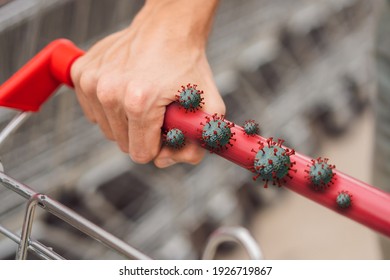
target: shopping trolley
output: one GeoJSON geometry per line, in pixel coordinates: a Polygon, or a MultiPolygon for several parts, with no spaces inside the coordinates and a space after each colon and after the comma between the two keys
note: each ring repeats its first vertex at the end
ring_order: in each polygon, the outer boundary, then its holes
{"type": "MultiPolygon", "coordinates": [[[[228,123],[235,140],[231,147],[213,150],[212,152],[244,168],[256,173],[261,168],[254,166],[255,153],[263,150],[264,144],[269,146],[276,145],[287,152],[294,164],[293,174],[273,182],[279,184],[283,183],[287,188],[387,236],[390,236],[390,196],[384,192],[334,169],[333,173],[335,180],[331,186],[324,191],[317,191],[313,189],[306,173],[308,166],[313,163],[313,159],[297,153],[283,146],[281,140],[277,143],[270,138],[266,139],[258,135],[252,136],[245,135],[243,128],[220,117],[219,121],[228,123]],[[353,198],[352,204],[347,207],[338,207],[336,198],[341,194],[350,194],[353,198]]],[[[72,81],[70,77],[70,68],[72,64],[83,52],[75,47],[72,43],[66,40],[61,39],[51,43],[5,83],[0,87],[0,105],[23,111],[15,117],[0,135],[0,141],[3,141],[14,131],[34,112],[38,111],[40,107],[62,83],[72,87],[72,81]]],[[[144,259],[149,258],[134,248],[95,225],[68,208],[44,194],[38,193],[1,172],[0,177],[2,184],[28,200],[21,236],[20,237],[4,228],[0,227],[1,232],[19,244],[17,254],[17,259],[25,259],[28,249],[36,252],[40,257],[57,259],[61,257],[49,248],[38,242],[31,240],[30,236],[35,208],[38,206],[55,215],[76,228],[129,258],[144,259]]],[[[186,137],[196,140],[203,144],[200,136],[201,124],[214,117],[200,111],[188,112],[175,103],[167,107],[164,124],[164,128],[170,128],[174,127],[186,132],[186,137]]],[[[245,229],[239,228],[222,228],[211,236],[210,242],[206,248],[203,258],[210,258],[218,244],[227,240],[235,240],[246,248],[251,258],[261,258],[262,254],[255,241],[245,229]]]]}
{"type": "MultiPolygon", "coordinates": [[[[64,83],[70,86],[72,83],[69,76],[69,69],[71,62],[83,53],[66,40],[57,40],[46,47],[18,72],[1,86],[1,90],[4,102],[3,106],[17,109],[21,111],[6,125],[0,133],[0,146],[35,112],[60,85],[64,83]],[[25,105],[21,105],[20,100],[26,101],[25,105]],[[54,72],[52,68],[56,64],[54,72]]],[[[0,184],[27,200],[21,233],[20,235],[8,229],[0,223],[0,233],[18,244],[16,255],[16,259],[26,259],[29,251],[43,259],[64,259],[64,257],[51,248],[31,238],[36,208],[38,207],[59,218],[65,222],[128,259],[150,259],[150,257],[136,249],[107,231],[82,216],[46,194],[38,192],[26,185],[21,183],[7,175],[0,162],[0,184]]],[[[203,252],[202,259],[212,259],[219,245],[226,242],[232,242],[240,244],[246,249],[251,259],[262,259],[262,253],[258,245],[247,229],[240,227],[220,227],[211,234],[203,252]]]]}

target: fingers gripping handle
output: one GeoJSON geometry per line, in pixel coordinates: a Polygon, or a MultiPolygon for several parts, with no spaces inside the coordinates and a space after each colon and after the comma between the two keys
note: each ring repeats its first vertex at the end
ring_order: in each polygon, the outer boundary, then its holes
{"type": "Polygon", "coordinates": [[[0,87],[0,106],[8,107],[24,111],[38,111],[41,106],[57,89],[62,83],[72,87],[73,85],[70,75],[70,70],[71,66],[76,59],[81,56],[84,52],[76,47],[71,41],[64,39],[58,39],[49,44],[3,84],[0,87]]]}

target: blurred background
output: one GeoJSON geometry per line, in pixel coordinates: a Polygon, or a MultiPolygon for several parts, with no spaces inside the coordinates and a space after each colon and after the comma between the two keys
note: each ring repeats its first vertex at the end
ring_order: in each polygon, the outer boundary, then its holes
{"type": "MultiPolygon", "coordinates": [[[[381,259],[376,233],[327,209],[283,188],[263,188],[263,182],[253,182],[251,173],[211,154],[198,166],[180,165],[160,170],[151,165],[135,165],[112,143],[104,139],[98,128],[86,121],[72,92],[64,88],[44,106],[41,112],[29,119],[1,149],[0,154],[6,173],[36,190],[51,196],[153,258],[160,259],[198,259],[211,232],[222,225],[240,225],[249,229],[261,247],[266,259],[381,259]]],[[[375,91],[375,74],[372,62],[376,20],[381,1],[347,0],[221,0],[208,47],[208,54],[218,87],[227,105],[227,118],[239,124],[251,118],[260,123],[262,135],[284,138],[287,146],[312,157],[325,156],[341,171],[366,182],[371,182],[371,158],[373,142],[373,116],[372,101],[375,91]]],[[[49,42],[60,37],[69,38],[85,50],[100,38],[128,25],[144,1],[114,0],[0,0],[0,83],[4,81],[49,42]]],[[[72,259],[117,259],[121,257],[44,211],[37,210],[32,236],[65,257],[72,259]]],[[[0,224],[20,233],[26,201],[4,187],[0,187],[0,224]]],[[[0,259],[14,259],[16,244],[0,235],[0,259]]],[[[245,252],[232,245],[220,247],[218,258],[246,258],[245,252]]],[[[0,127],[4,126],[15,113],[9,110],[0,109],[0,127]]],[[[31,253],[28,258],[37,258],[31,253]]]]}

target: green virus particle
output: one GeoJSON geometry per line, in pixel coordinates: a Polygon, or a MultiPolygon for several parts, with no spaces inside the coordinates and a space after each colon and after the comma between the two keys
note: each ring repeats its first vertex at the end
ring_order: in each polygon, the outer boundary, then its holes
{"type": "Polygon", "coordinates": [[[219,116],[215,114],[210,117],[206,115],[206,123],[200,123],[203,127],[201,130],[201,139],[203,143],[202,145],[207,148],[211,151],[219,151],[223,149],[227,149],[229,146],[233,146],[231,142],[236,140],[233,137],[235,133],[231,131],[231,128],[234,127],[234,123],[229,122],[225,120],[223,115],[219,116]]]}
{"type": "Polygon", "coordinates": [[[248,120],[244,122],[243,128],[245,132],[245,134],[249,136],[253,136],[259,134],[260,129],[259,128],[259,124],[257,123],[253,120],[248,120]]]}
{"type": "Polygon", "coordinates": [[[251,150],[256,153],[254,161],[254,172],[258,174],[252,178],[255,180],[260,177],[265,183],[264,188],[267,188],[270,181],[273,185],[277,184],[280,188],[282,184],[286,182],[285,177],[293,178],[289,173],[290,170],[296,172],[296,170],[291,168],[295,163],[290,160],[290,156],[295,154],[296,151],[281,147],[284,141],[278,138],[278,142],[273,141],[272,137],[266,140],[267,146],[260,142],[259,141],[260,147],[259,151],[251,150]]]}
{"type": "Polygon", "coordinates": [[[179,95],[176,95],[176,101],[187,111],[194,112],[200,109],[204,103],[202,97],[203,91],[197,89],[197,85],[193,84],[187,84],[187,86],[181,86],[181,90],[178,90],[179,95]]]}
{"type": "Polygon", "coordinates": [[[352,195],[350,194],[346,191],[340,191],[336,199],[337,204],[339,208],[345,209],[350,207],[352,202],[352,195]]]}
{"type": "Polygon", "coordinates": [[[174,128],[169,130],[168,131],[164,136],[165,136],[164,142],[166,145],[175,149],[179,149],[183,147],[185,144],[185,138],[184,134],[180,129],[174,128]]]}
{"type": "Polygon", "coordinates": [[[322,191],[329,187],[332,184],[334,184],[334,175],[333,170],[335,166],[328,163],[329,159],[320,157],[315,160],[311,160],[311,165],[307,165],[308,169],[304,171],[309,175],[305,176],[307,177],[311,183],[311,187],[315,190],[318,191],[322,191]]]}

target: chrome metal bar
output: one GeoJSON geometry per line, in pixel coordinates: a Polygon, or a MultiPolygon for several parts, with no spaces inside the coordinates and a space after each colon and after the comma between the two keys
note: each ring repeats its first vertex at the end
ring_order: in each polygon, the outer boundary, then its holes
{"type": "Polygon", "coordinates": [[[18,194],[26,199],[30,199],[33,196],[37,194],[34,190],[27,186],[15,180],[2,172],[0,172],[0,183],[5,187],[18,194]]]}
{"type": "Polygon", "coordinates": [[[29,118],[32,113],[30,112],[21,112],[12,119],[7,125],[0,133],[0,148],[11,133],[12,134],[15,130],[16,130],[29,118]]]}
{"type": "MultiPolygon", "coordinates": [[[[50,260],[63,260],[64,258],[55,252],[50,248],[37,241],[31,240],[30,240],[28,249],[30,250],[41,258],[43,259],[50,260]]],[[[0,224],[0,233],[4,235],[19,245],[21,237],[7,229],[0,224]]]]}
{"type": "Polygon", "coordinates": [[[88,220],[82,217],[75,212],[56,201],[44,195],[39,195],[39,203],[48,211],[54,215],[58,217],[79,230],[90,236],[96,240],[115,250],[125,256],[132,259],[149,260],[150,258],[118,238],[107,232],[101,228],[94,224],[88,220]]]}
{"type": "Polygon", "coordinates": [[[208,241],[202,257],[203,260],[210,260],[214,258],[216,252],[219,245],[226,242],[234,242],[239,244],[245,248],[250,258],[254,260],[259,260],[263,259],[263,255],[259,246],[248,230],[241,227],[221,227],[212,233],[208,241]]]}
{"type": "Polygon", "coordinates": [[[118,238],[79,215],[77,213],[45,195],[39,194],[26,185],[22,184],[0,171],[0,179],[2,184],[9,189],[30,200],[34,197],[39,205],[54,215],[91,237],[128,258],[145,260],[150,258],[137,250],[118,238]]]}
{"type": "Polygon", "coordinates": [[[18,248],[16,255],[16,259],[19,260],[25,260],[27,256],[29,243],[31,234],[34,217],[36,205],[38,204],[38,200],[39,194],[36,194],[30,198],[27,204],[26,211],[24,218],[20,242],[18,248]]]}

